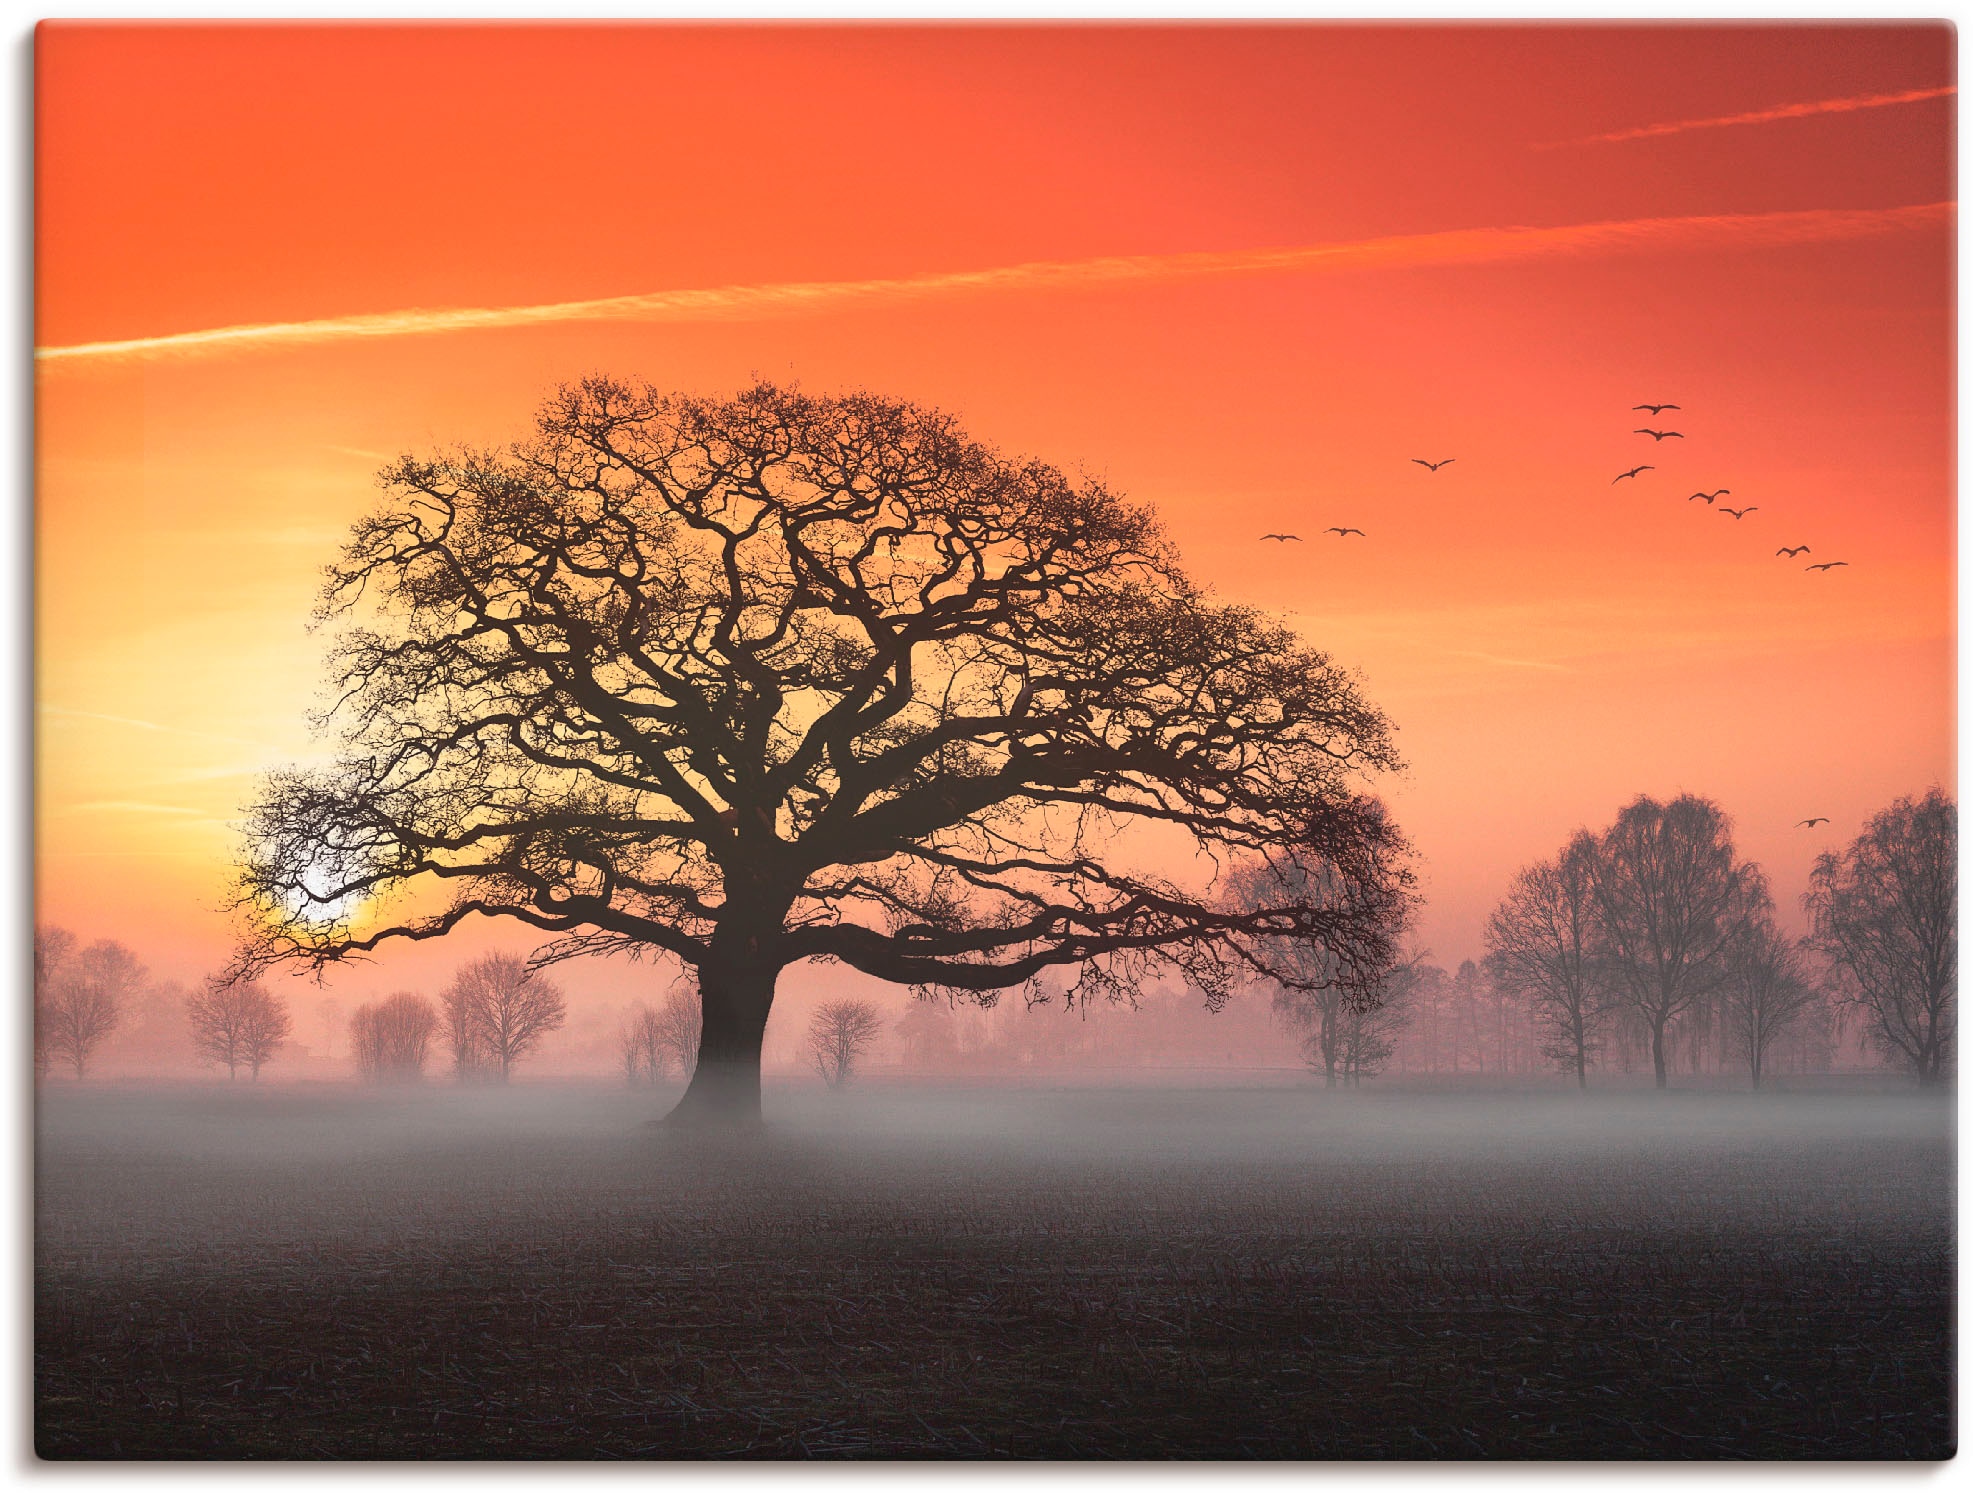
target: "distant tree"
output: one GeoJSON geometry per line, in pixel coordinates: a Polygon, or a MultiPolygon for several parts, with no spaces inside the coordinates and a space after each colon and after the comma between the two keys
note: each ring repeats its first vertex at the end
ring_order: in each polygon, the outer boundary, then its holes
{"type": "Polygon", "coordinates": [[[186,1006],[196,1052],[203,1060],[228,1067],[229,1079],[236,1078],[239,1067],[246,1066],[254,1080],[292,1030],[291,1016],[285,1002],[256,982],[212,980],[187,999],[186,1006]]]}
{"type": "Polygon", "coordinates": [[[1421,985],[1422,960],[1415,958],[1397,966],[1383,979],[1376,1002],[1350,1006],[1341,1016],[1337,1066],[1346,1085],[1355,1087],[1363,1078],[1374,1077],[1383,1072],[1396,1053],[1399,1041],[1414,1015],[1414,999],[1421,985]]]}
{"type": "Polygon", "coordinates": [[[1353,947],[1311,937],[1281,937],[1257,942],[1248,955],[1250,977],[1272,988],[1274,1010],[1299,1034],[1305,1059],[1325,1076],[1325,1087],[1334,1087],[1346,1064],[1352,1032],[1360,1042],[1367,1031],[1359,1018],[1386,998],[1398,938],[1410,917],[1412,902],[1405,888],[1392,884],[1366,884],[1319,857],[1288,855],[1242,866],[1228,877],[1226,898],[1234,907],[1255,907],[1286,899],[1329,911],[1342,923],[1380,930],[1380,938],[1353,947]]]}
{"type": "Polygon", "coordinates": [[[831,1088],[839,1088],[850,1082],[858,1059],[873,1045],[885,1025],[878,1008],[866,1000],[841,999],[822,1004],[812,1014],[807,1037],[808,1052],[818,1073],[831,1088]]]}
{"type": "Polygon", "coordinates": [[[415,1082],[421,1078],[433,1033],[438,1024],[438,1013],[427,998],[410,992],[398,992],[377,1003],[360,1006],[350,1018],[351,1048],[360,1077],[369,1082],[415,1082]]]}
{"type": "Polygon", "coordinates": [[[1767,1057],[1781,1036],[1810,1015],[1822,997],[1808,977],[1795,944],[1776,928],[1764,894],[1728,950],[1728,974],[1721,990],[1720,1006],[1726,1050],[1748,1062],[1752,1089],[1761,1089],[1767,1057]]]}
{"type": "Polygon", "coordinates": [[[645,1082],[655,1082],[658,1076],[658,1062],[650,1040],[650,1030],[655,1014],[641,1000],[628,1008],[620,1019],[618,1033],[619,1055],[622,1063],[626,1082],[633,1087],[645,1082]]]}
{"type": "Polygon", "coordinates": [[[123,1006],[144,982],[146,970],[123,944],[105,940],[94,943],[58,964],[50,978],[36,1017],[49,1057],[71,1065],[75,1079],[83,1079],[89,1058],[117,1026],[123,1006]]]}
{"type": "Polygon", "coordinates": [[[476,1006],[477,987],[461,979],[440,994],[439,1005],[444,1035],[452,1057],[454,1078],[463,1083],[491,1082],[499,1076],[498,1065],[493,1053],[486,1027],[476,1006]]]}
{"type": "Polygon", "coordinates": [[[1936,787],[1919,799],[1901,798],[1872,818],[1847,849],[1818,858],[1804,902],[1812,921],[1811,942],[1830,966],[1839,996],[1862,1014],[1870,1037],[1879,1050],[1913,1074],[1922,1088],[1941,1085],[1950,1073],[1956,1038],[1957,923],[1957,838],[1955,801],[1936,787]]]}
{"type": "Polygon", "coordinates": [[[463,966],[444,998],[450,1024],[458,1031],[465,1046],[499,1083],[508,1083],[514,1065],[537,1046],[545,1035],[562,1027],[566,1018],[566,1001],[559,987],[517,955],[491,954],[463,966]]]}
{"type": "Polygon", "coordinates": [[[384,504],[356,528],[321,603],[326,620],[375,608],[373,627],[350,626],[331,666],[343,756],[325,771],[273,776],[251,810],[238,893],[248,932],[241,973],[289,961],[316,968],[396,939],[438,938],[474,914],[509,918],[561,935],[539,962],[601,952],[670,953],[698,977],[701,1048],[679,1121],[757,1122],[762,1040],[780,971],[807,960],[835,960],[876,978],[974,999],[1078,968],[1111,993],[1172,972],[1220,1002],[1261,937],[1318,938],[1379,965],[1386,931],[1290,901],[1239,910],[1157,873],[1173,834],[1205,860],[1304,847],[1366,885],[1406,883],[1402,841],[1364,782],[1398,763],[1388,725],[1345,669],[1253,610],[1218,603],[1185,575],[1153,516],[1102,486],[974,443],[947,414],[867,394],[824,399],[766,385],[717,401],[591,378],[550,398],[528,440],[508,449],[399,460],[383,473],[384,504]],[[395,908],[357,929],[349,908],[395,908]]]}
{"type": "Polygon", "coordinates": [[[77,949],[77,938],[68,930],[54,925],[41,925],[34,930],[34,1063],[37,1077],[44,1076],[51,1065],[53,1054],[51,1042],[54,1028],[53,1009],[56,983],[67,976],[77,949]]]}
{"type": "Polygon", "coordinates": [[[1542,1054],[1577,1078],[1579,1089],[1586,1089],[1586,1074],[1598,1045],[1598,1027],[1606,994],[1595,961],[1597,906],[1595,890],[1596,841],[1587,832],[1578,832],[1555,858],[1522,869],[1486,925],[1487,967],[1498,988],[1515,993],[1535,1010],[1542,1035],[1542,1054]]]}
{"type": "Polygon", "coordinates": [[[701,1032],[701,1017],[697,990],[682,984],[671,989],[650,1018],[650,1040],[654,1053],[662,1060],[661,1073],[675,1072],[680,1078],[689,1078],[696,1066],[701,1032]]]}
{"type": "Polygon", "coordinates": [[[1748,869],[1736,859],[1728,817],[1711,801],[1687,794],[1664,804],[1644,795],[1625,808],[1599,841],[1593,877],[1598,914],[1598,953],[1615,998],[1629,1006],[1650,1033],[1656,1087],[1667,1087],[1666,1029],[1673,1020],[1720,989],[1728,976],[1728,954],[1748,913],[1748,869]]]}

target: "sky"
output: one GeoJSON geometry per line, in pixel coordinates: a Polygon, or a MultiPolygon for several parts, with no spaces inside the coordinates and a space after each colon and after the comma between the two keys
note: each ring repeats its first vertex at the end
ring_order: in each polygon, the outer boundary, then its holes
{"type": "MultiPolygon", "coordinates": [[[[318,759],[323,641],[305,628],[323,569],[394,454],[516,439],[555,384],[598,371],[709,393],[765,377],[824,393],[865,387],[951,410],[979,440],[1089,474],[1156,508],[1194,575],[1223,597],[1280,613],[1361,679],[1395,724],[1406,771],[1376,783],[1417,849],[1425,903],[1417,940],[1444,964],[1481,953],[1484,920],[1514,872],[1641,793],[1714,797],[1793,921],[1811,862],[1896,797],[1954,783],[1954,37],[1947,25],[436,26],[59,24],[35,37],[37,918],[131,943],[158,972],[189,981],[224,961],[233,827],[261,772],[318,759]]],[[[421,947],[330,980],[353,995],[435,981],[458,952],[421,947]]]]}

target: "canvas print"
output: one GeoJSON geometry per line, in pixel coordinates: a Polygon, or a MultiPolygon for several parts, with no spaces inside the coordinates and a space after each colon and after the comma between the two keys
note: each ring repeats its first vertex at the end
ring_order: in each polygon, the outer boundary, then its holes
{"type": "Polygon", "coordinates": [[[1950,24],[418,24],[53,22],[34,35],[34,1450],[44,1459],[1938,1460],[1953,1456],[1957,844],[1954,760],[1955,34],[1950,24]]]}

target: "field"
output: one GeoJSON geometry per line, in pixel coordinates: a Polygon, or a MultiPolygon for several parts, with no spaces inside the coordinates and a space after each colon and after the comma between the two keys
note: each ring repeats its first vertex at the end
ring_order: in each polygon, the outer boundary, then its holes
{"type": "Polygon", "coordinates": [[[598,1086],[372,1095],[332,1085],[50,1091],[39,1106],[35,1445],[45,1458],[1079,1458],[1938,1458],[1952,1455],[1953,1119],[1950,1104],[1903,1094],[1327,1094],[1306,1089],[771,1089],[771,1135],[755,1144],[689,1146],[648,1125],[659,1101],[598,1086]]]}

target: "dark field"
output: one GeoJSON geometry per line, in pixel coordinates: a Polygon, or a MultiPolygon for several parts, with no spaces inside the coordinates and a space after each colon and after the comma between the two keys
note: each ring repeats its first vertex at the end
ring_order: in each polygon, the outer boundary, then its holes
{"type": "Polygon", "coordinates": [[[754,1146],[691,1148],[645,1126],[657,1103],[599,1087],[399,1096],[273,1088],[49,1093],[40,1114],[36,1444],[43,1457],[585,1457],[1938,1458],[1952,1454],[1952,1110],[1907,1095],[1329,1095],[1303,1090],[771,1091],[772,1137],[754,1146]]]}

